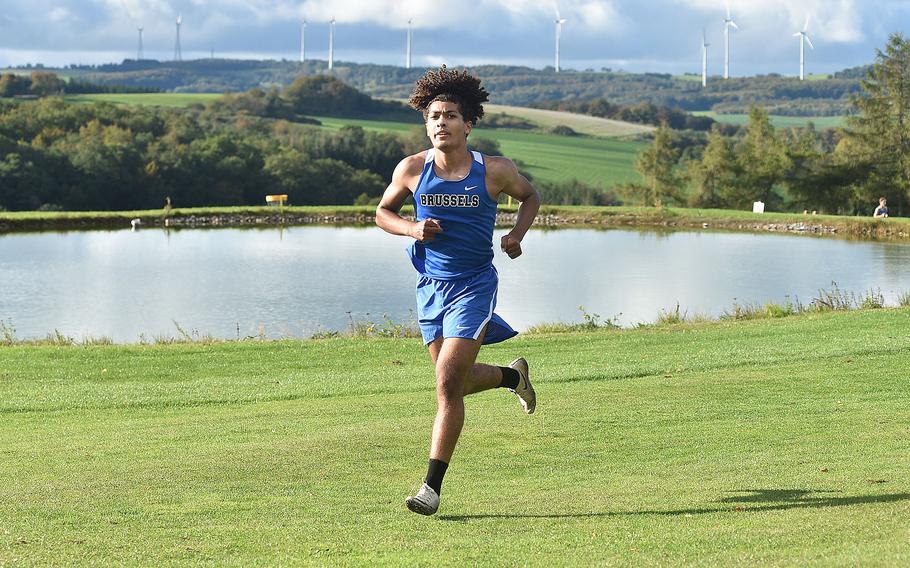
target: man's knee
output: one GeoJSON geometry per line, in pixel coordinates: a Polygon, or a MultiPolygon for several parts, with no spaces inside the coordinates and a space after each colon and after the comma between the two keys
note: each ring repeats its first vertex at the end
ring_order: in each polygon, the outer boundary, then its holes
{"type": "Polygon", "coordinates": [[[465,373],[460,370],[449,367],[447,368],[438,368],[436,375],[436,391],[438,399],[452,399],[464,397],[464,391],[465,373]]]}

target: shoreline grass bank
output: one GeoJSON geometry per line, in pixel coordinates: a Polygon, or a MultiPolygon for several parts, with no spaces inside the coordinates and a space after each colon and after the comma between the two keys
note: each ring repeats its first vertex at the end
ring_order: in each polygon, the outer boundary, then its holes
{"type": "MultiPolygon", "coordinates": [[[[652,227],[672,229],[709,229],[744,232],[779,232],[875,239],[910,240],[910,218],[874,219],[870,217],[857,217],[787,213],[771,213],[757,214],[747,211],[676,208],[569,206],[546,205],[541,207],[536,225],[543,227],[652,227]]],[[[302,207],[222,207],[173,209],[168,214],[161,210],[83,212],[0,212],[0,235],[13,232],[118,229],[130,228],[132,220],[139,219],[139,227],[199,228],[212,227],[256,227],[328,224],[373,225],[375,206],[308,206],[302,207]]],[[[516,207],[501,206],[497,223],[504,226],[514,222],[516,207]]],[[[411,214],[413,209],[404,207],[403,214],[411,214]]]]}
{"type": "MultiPolygon", "coordinates": [[[[715,317],[699,313],[690,313],[677,303],[675,307],[659,310],[654,321],[636,323],[629,326],[618,325],[614,318],[604,318],[600,314],[588,312],[583,306],[579,306],[581,322],[556,321],[544,322],[530,326],[522,335],[574,333],[588,333],[671,327],[686,324],[714,324],[744,321],[803,317],[831,312],[878,310],[910,309],[910,291],[900,292],[895,305],[888,305],[880,290],[874,289],[859,293],[840,289],[835,282],[830,290],[820,289],[815,297],[805,302],[797,298],[783,303],[771,302],[759,303],[738,301],[715,317]]],[[[78,339],[55,330],[42,337],[18,338],[13,323],[0,319],[0,349],[18,346],[52,347],[80,346],[201,344],[238,343],[288,341],[314,341],[340,339],[368,339],[383,338],[416,339],[421,337],[416,321],[395,321],[384,314],[381,320],[351,318],[348,330],[320,330],[308,336],[269,338],[264,329],[257,335],[231,338],[219,337],[196,330],[189,331],[174,320],[177,335],[140,335],[138,342],[117,343],[107,336],[89,336],[78,339]]]]}

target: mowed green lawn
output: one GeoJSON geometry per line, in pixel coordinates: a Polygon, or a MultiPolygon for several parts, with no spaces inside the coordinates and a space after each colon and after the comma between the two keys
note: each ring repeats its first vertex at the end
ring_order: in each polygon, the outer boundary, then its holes
{"type": "MultiPolygon", "coordinates": [[[[641,177],[633,166],[637,153],[646,145],[636,142],[589,136],[560,136],[547,133],[500,129],[484,129],[482,125],[474,130],[473,135],[497,140],[504,155],[521,162],[522,169],[532,175],[535,180],[561,182],[577,179],[586,183],[609,188],[616,184],[641,181],[641,177]]],[[[397,122],[317,117],[326,128],[338,129],[346,125],[358,125],[373,131],[389,131],[405,133],[413,129],[423,129],[422,125],[397,122]]]]}
{"type": "Polygon", "coordinates": [[[402,504],[425,472],[429,432],[435,411],[432,370],[419,340],[377,339],[90,347],[0,347],[0,565],[160,564],[233,566],[316,565],[773,565],[907,565],[910,561],[910,389],[910,309],[803,315],[780,320],[693,324],[585,334],[526,335],[482,351],[481,360],[504,364],[519,353],[529,358],[539,397],[538,413],[525,417],[512,394],[498,389],[468,398],[466,427],[445,482],[441,511],[432,519],[413,515],[402,504]]]}

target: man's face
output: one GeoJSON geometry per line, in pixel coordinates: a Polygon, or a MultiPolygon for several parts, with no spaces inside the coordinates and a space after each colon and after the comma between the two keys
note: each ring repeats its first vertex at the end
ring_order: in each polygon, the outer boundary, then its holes
{"type": "Polygon", "coordinates": [[[472,125],[464,120],[457,103],[434,101],[427,110],[426,124],[427,134],[435,148],[444,149],[456,148],[460,145],[466,145],[467,136],[472,129],[472,125]]]}

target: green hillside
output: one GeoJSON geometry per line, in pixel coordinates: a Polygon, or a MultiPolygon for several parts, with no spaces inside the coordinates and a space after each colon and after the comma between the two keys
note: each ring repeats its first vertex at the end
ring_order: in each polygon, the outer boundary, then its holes
{"type": "MultiPolygon", "coordinates": [[[[640,177],[634,168],[634,158],[643,146],[640,142],[618,140],[591,136],[559,136],[541,132],[498,129],[485,129],[481,126],[474,130],[476,135],[497,140],[505,155],[522,163],[522,168],[536,179],[555,182],[577,179],[589,184],[607,187],[620,183],[639,181],[640,177]]],[[[196,103],[204,103],[221,95],[206,94],[155,93],[151,94],[81,95],[67,96],[67,100],[79,102],[106,101],[121,104],[127,104],[180,107],[196,103]]],[[[324,128],[337,130],[346,125],[358,125],[368,130],[407,133],[414,129],[423,129],[419,123],[325,117],[316,116],[324,128]]],[[[600,125],[601,131],[627,135],[631,130],[647,131],[649,127],[618,122],[553,111],[539,111],[548,113],[549,117],[560,115],[559,121],[567,125],[589,124],[600,125]],[[606,126],[611,126],[617,130],[609,130],[606,126]]],[[[529,109],[528,118],[536,119],[535,109],[529,109]]]]}
{"type": "MultiPolygon", "coordinates": [[[[545,133],[497,129],[485,129],[481,126],[475,129],[472,135],[486,137],[498,141],[503,154],[521,162],[523,170],[529,173],[536,179],[555,182],[577,179],[590,184],[610,187],[615,184],[641,180],[640,176],[634,168],[634,158],[643,146],[643,143],[595,137],[582,137],[560,136],[545,133]]],[[[324,127],[338,129],[346,125],[358,125],[370,130],[405,132],[415,129],[423,130],[420,124],[323,117],[315,117],[323,123],[324,127]]]]}

